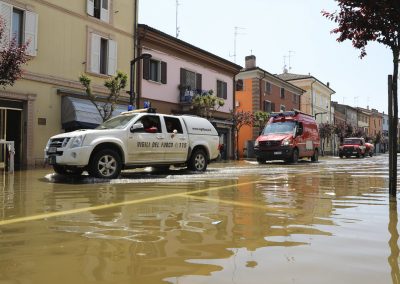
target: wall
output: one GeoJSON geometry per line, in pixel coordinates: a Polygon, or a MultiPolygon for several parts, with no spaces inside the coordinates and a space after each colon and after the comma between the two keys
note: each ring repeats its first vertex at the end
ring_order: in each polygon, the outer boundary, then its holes
{"type": "MultiPolygon", "coordinates": [[[[57,89],[65,88],[82,92],[82,88],[77,78],[86,71],[88,44],[88,30],[92,29],[110,37],[118,43],[117,63],[117,69],[129,74],[129,62],[133,57],[133,39],[134,5],[133,1],[123,0],[111,2],[110,8],[111,24],[103,22],[86,14],[86,1],[77,0],[61,1],[63,0],[46,1],[20,0],[21,8],[28,7],[38,15],[38,45],[37,56],[33,57],[25,67],[24,77],[13,86],[0,91],[0,99],[7,91],[23,95],[31,94],[36,96],[32,108],[34,113],[33,122],[32,136],[27,143],[34,146],[32,156],[27,162],[27,166],[43,165],[43,150],[49,137],[54,134],[62,132],[61,125],[61,98],[57,93],[57,89]],[[38,118],[46,118],[46,125],[37,125],[38,118]]],[[[106,89],[102,86],[107,76],[91,76],[94,92],[99,93],[104,93],[106,89]]]]}

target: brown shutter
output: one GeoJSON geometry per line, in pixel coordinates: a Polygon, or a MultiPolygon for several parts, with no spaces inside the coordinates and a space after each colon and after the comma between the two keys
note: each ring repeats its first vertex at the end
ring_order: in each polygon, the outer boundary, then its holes
{"type": "Polygon", "coordinates": [[[198,73],[196,73],[196,88],[200,94],[202,91],[202,75],[198,73]]]}
{"type": "Polygon", "coordinates": [[[167,84],[167,63],[165,62],[161,62],[161,83],[163,84],[167,84]]]}
{"type": "Polygon", "coordinates": [[[187,87],[186,84],[186,70],[182,68],[180,70],[180,83],[181,87],[187,87]]]}
{"type": "Polygon", "coordinates": [[[271,112],[275,112],[275,103],[271,103],[271,112]]]}
{"type": "Polygon", "coordinates": [[[148,80],[149,80],[150,76],[150,59],[146,58],[144,58],[143,61],[143,79],[148,80]]]}
{"type": "Polygon", "coordinates": [[[221,93],[221,81],[217,80],[217,97],[222,98],[223,96],[221,93]]]}
{"type": "Polygon", "coordinates": [[[225,82],[222,83],[223,87],[223,98],[226,99],[227,99],[227,83],[225,82]]]}

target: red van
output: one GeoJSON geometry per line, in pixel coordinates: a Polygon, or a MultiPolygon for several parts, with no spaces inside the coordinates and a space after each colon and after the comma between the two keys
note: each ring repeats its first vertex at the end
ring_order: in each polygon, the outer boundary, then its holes
{"type": "Polygon", "coordinates": [[[268,160],[283,160],[287,162],[297,163],[298,159],[305,158],[311,158],[311,161],[316,162],[318,161],[318,155],[320,144],[320,140],[318,126],[315,120],[312,116],[296,111],[286,111],[288,112],[272,113],[271,117],[260,135],[255,142],[254,148],[257,161],[261,164],[265,163],[268,160]]]}

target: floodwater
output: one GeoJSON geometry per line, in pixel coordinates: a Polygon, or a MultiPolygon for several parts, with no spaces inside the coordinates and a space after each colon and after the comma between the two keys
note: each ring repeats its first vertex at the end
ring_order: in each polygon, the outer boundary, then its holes
{"type": "Polygon", "coordinates": [[[370,158],[356,159],[323,158],[319,163],[300,162],[297,166],[278,163],[263,165],[247,161],[211,164],[205,174],[194,174],[181,169],[162,173],[125,172],[120,179],[110,181],[98,180],[85,176],[81,178],[65,178],[52,173],[50,169],[17,172],[10,175],[0,171],[0,283],[259,283],[399,283],[399,260],[397,206],[388,199],[388,155],[381,155],[370,158]]]}

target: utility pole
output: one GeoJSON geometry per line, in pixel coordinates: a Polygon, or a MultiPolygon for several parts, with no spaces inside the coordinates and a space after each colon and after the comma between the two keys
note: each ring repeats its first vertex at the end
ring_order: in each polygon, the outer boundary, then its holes
{"type": "Polygon", "coordinates": [[[176,0],[176,38],[178,38],[180,30],[178,24],[178,10],[179,4],[180,6],[179,0],[176,0]]]}
{"type": "Polygon", "coordinates": [[[239,29],[246,29],[242,27],[239,27],[235,26],[234,29],[234,53],[233,55],[229,55],[234,57],[234,61],[236,64],[236,55],[238,54],[236,54],[237,38],[238,35],[243,35],[243,33],[239,33],[239,29]]]}

